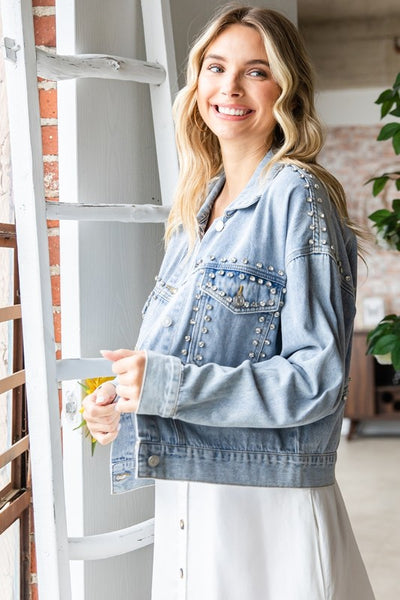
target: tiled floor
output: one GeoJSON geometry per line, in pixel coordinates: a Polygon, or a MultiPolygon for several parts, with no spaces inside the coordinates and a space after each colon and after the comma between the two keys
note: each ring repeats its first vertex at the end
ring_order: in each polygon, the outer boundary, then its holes
{"type": "Polygon", "coordinates": [[[337,479],[347,507],[353,527],[377,600],[400,600],[400,437],[382,437],[358,437],[349,442],[345,437],[341,440],[337,468],[337,479]]]}

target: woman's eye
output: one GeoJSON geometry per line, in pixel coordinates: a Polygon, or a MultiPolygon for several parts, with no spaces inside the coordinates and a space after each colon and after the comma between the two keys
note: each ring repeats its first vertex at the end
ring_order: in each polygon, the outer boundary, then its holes
{"type": "Polygon", "coordinates": [[[219,73],[223,72],[223,70],[221,66],[217,65],[210,65],[207,69],[214,73],[219,73]]]}
{"type": "Polygon", "coordinates": [[[267,77],[267,73],[264,71],[257,69],[255,69],[251,71],[250,70],[249,74],[251,77],[258,78],[265,78],[267,77]]]}

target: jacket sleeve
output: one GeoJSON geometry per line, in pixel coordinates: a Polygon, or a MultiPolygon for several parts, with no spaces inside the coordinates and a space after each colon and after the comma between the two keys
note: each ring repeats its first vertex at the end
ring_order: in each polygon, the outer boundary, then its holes
{"type": "Polygon", "coordinates": [[[354,297],[341,286],[340,273],[336,262],[329,252],[313,253],[303,252],[292,258],[287,266],[287,287],[286,302],[281,313],[281,353],[254,365],[248,360],[234,368],[211,363],[200,366],[189,364],[183,365],[179,358],[148,351],[146,368],[139,405],[138,414],[156,415],[202,425],[225,427],[252,427],[279,428],[303,425],[319,420],[335,411],[343,396],[345,383],[346,359],[348,351],[351,325],[354,315],[354,297]]]}

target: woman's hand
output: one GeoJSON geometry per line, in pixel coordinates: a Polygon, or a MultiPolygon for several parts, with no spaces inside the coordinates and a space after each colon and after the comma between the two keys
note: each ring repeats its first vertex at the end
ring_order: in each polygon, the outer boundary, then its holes
{"type": "Polygon", "coordinates": [[[116,411],[114,401],[116,394],[116,387],[110,382],[105,382],[83,400],[83,404],[84,410],[82,415],[93,438],[102,445],[110,443],[117,437],[119,429],[120,413],[116,411]]]}
{"type": "Polygon", "coordinates": [[[122,349],[121,350],[111,351],[105,350],[101,352],[104,358],[113,361],[113,371],[118,377],[118,384],[116,390],[119,397],[118,401],[115,405],[115,409],[120,412],[136,412],[138,408],[140,395],[142,386],[146,362],[146,355],[144,351],[134,351],[122,349]]]}

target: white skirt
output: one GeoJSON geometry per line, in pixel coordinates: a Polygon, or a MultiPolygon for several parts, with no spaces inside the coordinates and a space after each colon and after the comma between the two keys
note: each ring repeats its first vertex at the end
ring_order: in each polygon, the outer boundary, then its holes
{"type": "Polygon", "coordinates": [[[156,481],[155,537],[152,600],[374,600],[374,595],[353,534],[345,506],[337,484],[320,488],[265,488],[168,481],[156,481]]]}

